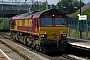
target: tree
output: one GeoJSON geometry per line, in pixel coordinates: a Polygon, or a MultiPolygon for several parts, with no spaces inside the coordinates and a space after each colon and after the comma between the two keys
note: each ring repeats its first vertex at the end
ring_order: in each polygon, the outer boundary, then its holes
{"type": "MultiPolygon", "coordinates": [[[[56,4],[59,6],[68,7],[78,7],[79,9],[80,5],[80,1],[78,0],[62,0],[56,4]]],[[[81,1],[81,6],[85,5],[83,1],[81,1]]]]}
{"type": "MultiPolygon", "coordinates": [[[[80,1],[79,0],[61,0],[60,2],[57,3],[57,6],[61,7],[61,8],[66,7],[70,11],[70,10],[75,10],[75,8],[78,10],[80,8],[80,1]],[[77,7],[77,8],[76,7],[77,7]]],[[[83,1],[81,1],[81,7],[85,5],[85,3],[83,1]]]]}
{"type": "Polygon", "coordinates": [[[39,11],[41,11],[46,9],[46,0],[45,2],[41,2],[35,1],[34,4],[36,8],[35,9],[39,11]]]}

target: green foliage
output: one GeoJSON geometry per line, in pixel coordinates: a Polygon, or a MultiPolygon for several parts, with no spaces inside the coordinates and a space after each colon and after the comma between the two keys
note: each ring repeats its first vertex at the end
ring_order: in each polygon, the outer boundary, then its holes
{"type": "Polygon", "coordinates": [[[82,15],[87,15],[88,16],[88,20],[90,20],[90,8],[87,9],[83,11],[82,10],[82,15]]]}
{"type": "Polygon", "coordinates": [[[77,38],[78,36],[77,31],[74,29],[70,29],[70,37],[77,38]]]}
{"type": "Polygon", "coordinates": [[[72,14],[69,16],[73,18],[78,18],[78,14],[80,14],[80,12],[76,12],[72,14]]]}
{"type": "Polygon", "coordinates": [[[0,19],[0,30],[4,29],[3,28],[3,21],[1,17],[0,19]]]}
{"type": "Polygon", "coordinates": [[[88,32],[88,39],[90,39],[90,32],[88,32]]]}
{"type": "Polygon", "coordinates": [[[82,38],[85,39],[86,39],[86,32],[82,32],[82,38]]]}
{"type": "Polygon", "coordinates": [[[9,20],[10,19],[6,18],[4,20],[4,27],[5,31],[7,29],[9,29],[9,20]]]}
{"type": "MultiPolygon", "coordinates": [[[[74,29],[70,29],[70,37],[77,38],[78,38],[78,32],[74,29]]],[[[82,32],[82,39],[86,39],[86,32],[82,32]]],[[[90,32],[88,32],[88,39],[90,39],[90,32]]],[[[69,35],[68,36],[69,38],[69,35]]]]}
{"type": "Polygon", "coordinates": [[[0,18],[0,30],[4,30],[2,29],[6,30],[9,29],[9,19],[7,18],[0,18]]]}
{"type": "MultiPolygon", "coordinates": [[[[85,10],[81,12],[83,16],[84,15],[87,15],[88,16],[88,20],[90,20],[90,8],[86,9],[85,10]]],[[[74,18],[79,18],[76,16],[81,13],[79,12],[76,12],[70,15],[70,16],[74,18]]]]}
{"type": "MultiPolygon", "coordinates": [[[[78,10],[80,7],[80,1],[78,0],[62,0],[56,4],[58,5],[57,6],[67,7],[68,8],[72,8],[77,7],[78,10]]],[[[81,7],[85,5],[83,1],[81,1],[81,7]]]]}

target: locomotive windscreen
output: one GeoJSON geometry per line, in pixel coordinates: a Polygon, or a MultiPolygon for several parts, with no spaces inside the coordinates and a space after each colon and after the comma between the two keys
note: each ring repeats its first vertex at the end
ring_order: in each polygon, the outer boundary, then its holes
{"type": "Polygon", "coordinates": [[[58,26],[65,26],[66,24],[66,19],[64,18],[41,18],[41,26],[53,26],[51,25],[58,26]]]}
{"type": "Polygon", "coordinates": [[[65,18],[55,18],[55,26],[57,26],[66,25],[66,21],[65,18]]]}
{"type": "Polygon", "coordinates": [[[41,18],[41,26],[52,26],[52,18],[41,18]]]}

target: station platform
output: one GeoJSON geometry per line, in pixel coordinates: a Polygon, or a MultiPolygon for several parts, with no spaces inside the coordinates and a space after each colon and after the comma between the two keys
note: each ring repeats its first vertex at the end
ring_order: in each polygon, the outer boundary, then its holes
{"type": "Polygon", "coordinates": [[[68,42],[72,45],[78,47],[86,49],[89,49],[90,51],[90,40],[80,39],[75,38],[67,37],[68,42]]]}
{"type": "Polygon", "coordinates": [[[11,60],[4,52],[0,49],[0,60],[11,60]]]}
{"type": "Polygon", "coordinates": [[[2,38],[0,39],[0,60],[27,60],[25,59],[21,56],[19,55],[14,51],[8,47],[2,42],[1,41],[1,40],[5,40],[2,38]]]}

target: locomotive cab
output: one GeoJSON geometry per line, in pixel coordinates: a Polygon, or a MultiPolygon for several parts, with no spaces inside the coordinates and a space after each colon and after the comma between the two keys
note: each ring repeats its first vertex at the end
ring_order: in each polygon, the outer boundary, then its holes
{"type": "Polygon", "coordinates": [[[59,41],[63,39],[66,39],[67,35],[67,28],[66,19],[64,18],[41,18],[41,24],[39,28],[40,30],[40,38],[43,39],[52,40],[59,41]]]}
{"type": "Polygon", "coordinates": [[[67,26],[67,19],[66,15],[65,15],[61,12],[56,11],[55,13],[55,10],[50,10],[52,11],[47,11],[49,12],[42,14],[40,17],[40,21],[39,19],[40,23],[40,27],[38,27],[40,34],[39,32],[39,37],[41,40],[41,42],[40,42],[42,46],[46,46],[49,47],[48,50],[50,48],[51,50],[51,45],[53,48],[53,45],[55,50],[54,51],[57,49],[59,50],[57,51],[64,51],[68,42],[66,40],[68,27],[67,26]],[[55,47],[56,45],[56,49],[55,47]],[[62,46],[64,47],[61,47],[62,46]]]}

